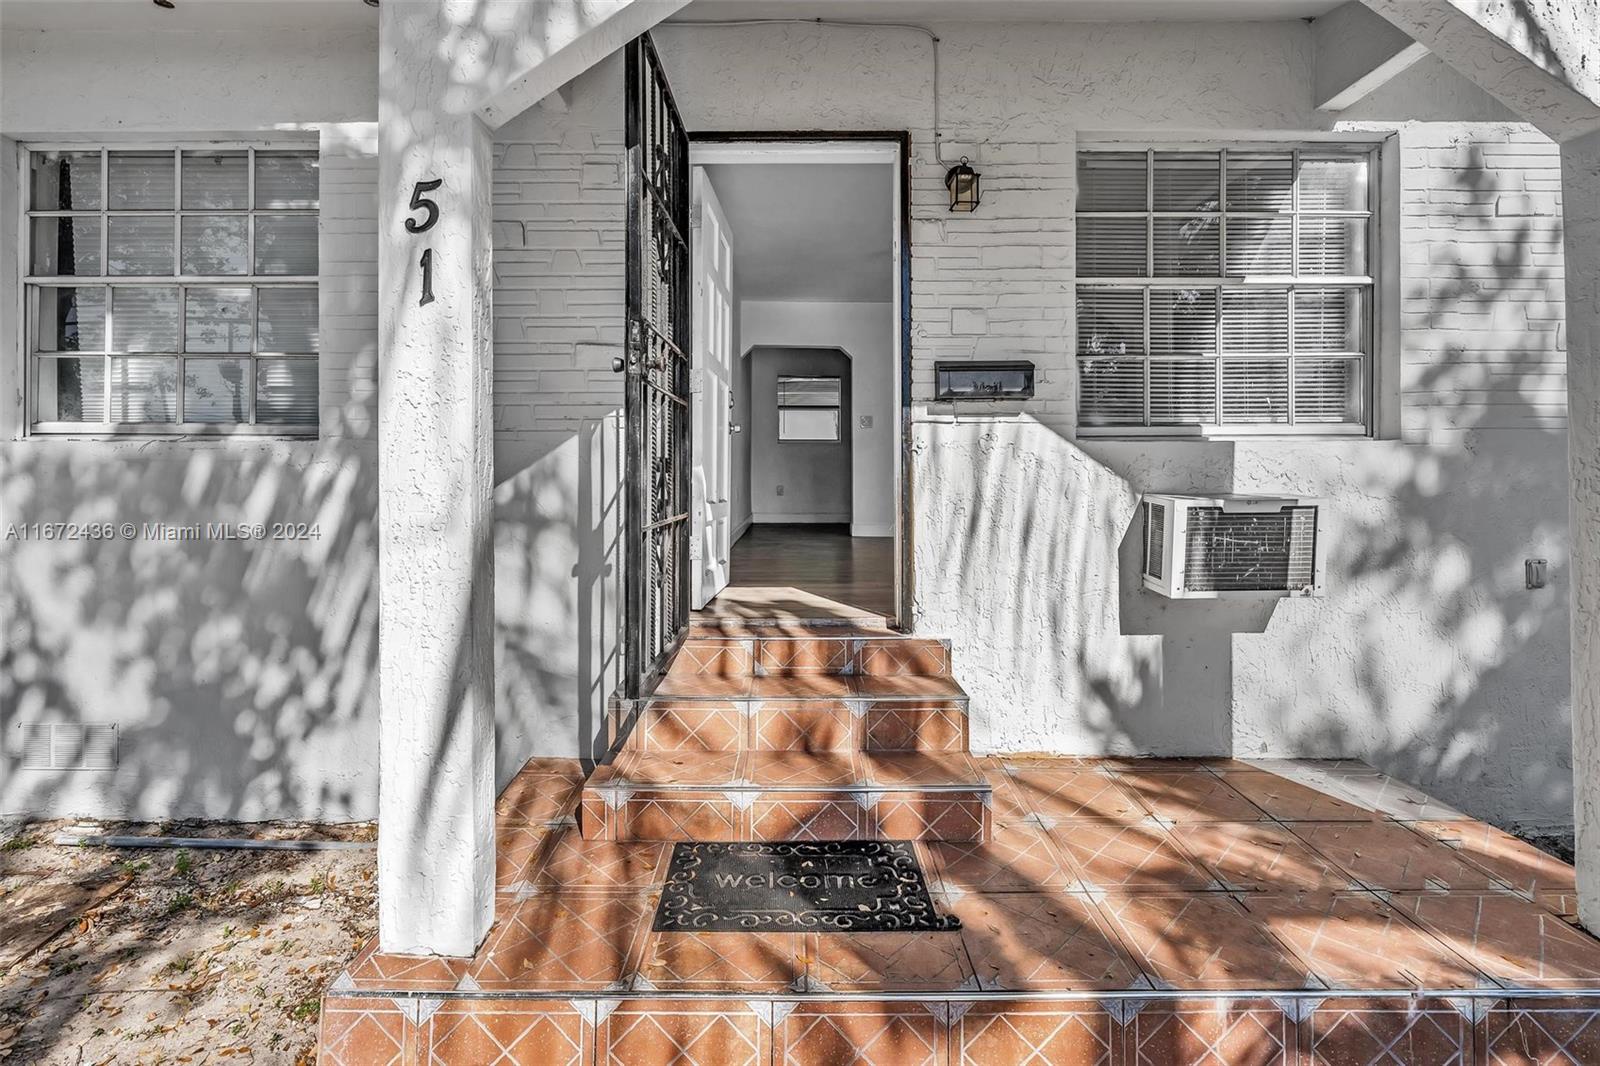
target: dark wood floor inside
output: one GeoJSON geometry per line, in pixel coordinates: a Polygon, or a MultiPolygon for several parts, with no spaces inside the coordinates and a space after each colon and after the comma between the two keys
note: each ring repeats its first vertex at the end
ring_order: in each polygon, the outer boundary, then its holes
{"type": "Polygon", "coordinates": [[[822,619],[894,618],[894,539],[852,537],[847,526],[756,524],[731,549],[729,586],[696,615],[699,620],[822,619]]]}

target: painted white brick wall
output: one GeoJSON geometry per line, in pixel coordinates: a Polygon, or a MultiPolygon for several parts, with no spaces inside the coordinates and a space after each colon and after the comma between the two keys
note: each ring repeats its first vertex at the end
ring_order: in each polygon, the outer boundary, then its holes
{"type": "Polygon", "coordinates": [[[495,397],[497,437],[505,443],[545,434],[573,434],[588,423],[608,417],[622,402],[622,378],[612,370],[612,359],[623,354],[625,188],[622,177],[621,64],[613,57],[579,79],[571,95],[575,106],[565,113],[535,106],[498,131],[493,189],[495,229],[495,397]]]}
{"type": "Polygon", "coordinates": [[[1559,148],[1525,125],[1426,123],[1402,129],[1402,363],[1401,368],[1402,438],[1413,443],[1444,442],[1471,430],[1514,429],[1561,432],[1566,424],[1564,301],[1559,148]]]}

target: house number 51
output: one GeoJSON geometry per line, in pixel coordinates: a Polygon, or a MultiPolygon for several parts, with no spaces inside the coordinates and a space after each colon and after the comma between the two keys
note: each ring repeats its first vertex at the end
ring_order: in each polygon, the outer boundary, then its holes
{"type": "MultiPolygon", "coordinates": [[[[416,182],[409,206],[412,211],[423,211],[424,217],[420,220],[413,218],[405,219],[404,226],[408,232],[416,234],[427,233],[439,220],[439,208],[434,200],[424,195],[440,188],[443,184],[442,179],[430,179],[416,182]]],[[[429,247],[423,251],[419,263],[421,274],[421,295],[418,306],[426,305],[434,300],[432,288],[433,264],[433,250],[429,247]]]]}

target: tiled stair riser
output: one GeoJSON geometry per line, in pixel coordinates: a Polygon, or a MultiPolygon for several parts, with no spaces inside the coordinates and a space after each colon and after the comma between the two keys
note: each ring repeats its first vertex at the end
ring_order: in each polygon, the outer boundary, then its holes
{"type": "Polygon", "coordinates": [[[644,700],[625,743],[626,749],[648,752],[733,752],[746,750],[963,752],[969,750],[968,708],[965,699],[890,700],[868,699],[687,699],[670,697],[644,700]]]}
{"type": "Polygon", "coordinates": [[[620,796],[614,793],[585,796],[579,820],[584,839],[635,841],[754,841],[891,839],[972,842],[987,839],[990,822],[986,796],[978,791],[875,790],[870,792],[820,789],[815,791],[785,790],[728,792],[640,789],[620,796]]]}
{"type": "Polygon", "coordinates": [[[670,678],[695,677],[842,675],[894,676],[907,675],[949,677],[952,669],[949,646],[941,640],[911,637],[784,637],[711,638],[697,637],[687,639],[667,671],[670,678]]]}
{"type": "Polygon", "coordinates": [[[591,1063],[675,1063],[681,1066],[798,1066],[845,1061],[902,1066],[1010,1066],[1017,1063],[1093,1063],[1105,1066],[1255,1066],[1259,1064],[1350,1064],[1586,1063],[1600,1061],[1600,997],[1483,998],[1468,1005],[1437,1000],[1371,996],[1301,999],[1212,997],[1085,1000],[767,1000],[730,995],[695,998],[401,999],[329,995],[322,1008],[318,1062],[324,1066],[412,1063],[459,1066],[501,1061],[586,1066],[591,1063]]]}
{"type": "Polygon", "coordinates": [[[970,842],[989,838],[991,785],[970,763],[967,697],[951,675],[950,646],[938,640],[840,630],[836,632],[694,636],[684,642],[652,696],[617,710],[616,731],[624,736],[615,764],[601,769],[584,785],[578,819],[584,839],[623,841],[755,841],[900,839],[970,842]],[[924,763],[899,770],[892,764],[901,757],[924,763]]]}

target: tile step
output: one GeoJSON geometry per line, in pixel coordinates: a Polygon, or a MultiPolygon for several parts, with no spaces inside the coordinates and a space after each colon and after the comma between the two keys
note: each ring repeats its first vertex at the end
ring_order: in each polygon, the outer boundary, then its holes
{"type": "Polygon", "coordinates": [[[613,736],[625,734],[624,749],[644,752],[849,751],[969,752],[968,705],[966,699],[830,699],[782,700],[657,698],[645,701],[631,723],[617,710],[613,736]]]}
{"type": "Polygon", "coordinates": [[[612,766],[598,768],[583,789],[579,813],[581,833],[586,839],[671,840],[913,839],[962,841],[987,840],[991,786],[969,756],[959,753],[945,755],[770,752],[700,755],[627,752],[612,766]]]}
{"type": "Polygon", "coordinates": [[[810,674],[783,676],[756,676],[751,674],[699,675],[688,676],[668,674],[647,699],[722,701],[739,700],[780,701],[846,700],[899,701],[939,700],[965,701],[969,698],[960,684],[949,676],[810,674]]]}
{"type": "Polygon", "coordinates": [[[870,675],[889,676],[912,675],[948,677],[952,671],[949,641],[899,634],[864,636],[852,630],[833,636],[813,631],[805,634],[746,634],[717,637],[692,636],[686,639],[667,670],[668,678],[820,675],[870,675]]]}

